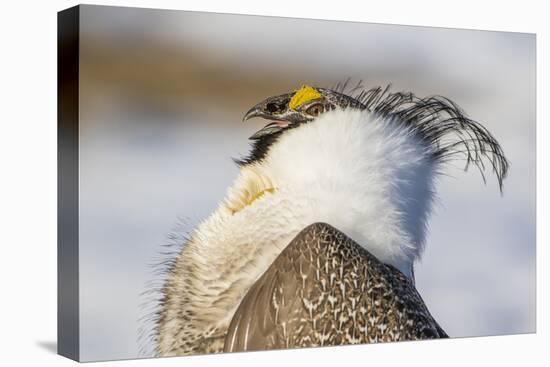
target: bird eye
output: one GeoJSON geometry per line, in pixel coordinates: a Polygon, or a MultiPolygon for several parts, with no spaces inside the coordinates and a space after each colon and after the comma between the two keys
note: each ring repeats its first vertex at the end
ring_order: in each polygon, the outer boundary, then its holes
{"type": "Polygon", "coordinates": [[[324,106],[321,104],[316,104],[314,105],[309,107],[306,111],[306,113],[312,116],[317,116],[324,112],[324,106]]]}
{"type": "Polygon", "coordinates": [[[284,105],[279,104],[271,102],[272,103],[268,103],[265,108],[269,113],[274,113],[282,111],[284,109],[284,105]]]}

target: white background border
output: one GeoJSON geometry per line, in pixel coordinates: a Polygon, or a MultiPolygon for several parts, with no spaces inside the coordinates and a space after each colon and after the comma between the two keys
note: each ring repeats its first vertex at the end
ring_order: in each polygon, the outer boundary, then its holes
{"type": "MultiPolygon", "coordinates": [[[[56,209],[57,205],[56,92],[56,12],[77,4],[73,1],[4,2],[1,12],[1,66],[0,179],[0,273],[0,346],[0,364],[4,366],[71,365],[75,363],[52,353],[56,337],[56,209]]],[[[548,74],[544,73],[549,51],[543,42],[549,38],[548,14],[543,1],[486,1],[456,0],[451,2],[418,0],[332,1],[325,5],[320,1],[212,1],[95,1],[94,4],[145,7],[355,21],[507,31],[537,33],[537,278],[537,334],[371,345],[218,355],[117,362],[117,366],[206,366],[323,365],[367,365],[394,364],[459,366],[470,365],[540,365],[549,363],[548,322],[543,313],[547,275],[543,267],[546,255],[544,248],[547,231],[544,224],[545,196],[542,191],[546,174],[543,168],[546,154],[542,141],[550,141],[543,126],[544,116],[544,86],[548,86],[548,74]]]]}

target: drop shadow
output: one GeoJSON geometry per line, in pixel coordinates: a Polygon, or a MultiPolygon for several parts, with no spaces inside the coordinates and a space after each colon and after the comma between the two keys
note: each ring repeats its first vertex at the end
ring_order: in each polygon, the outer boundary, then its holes
{"type": "Polygon", "coordinates": [[[36,344],[43,349],[51,353],[56,354],[57,354],[57,342],[55,341],[37,341],[36,344]]]}

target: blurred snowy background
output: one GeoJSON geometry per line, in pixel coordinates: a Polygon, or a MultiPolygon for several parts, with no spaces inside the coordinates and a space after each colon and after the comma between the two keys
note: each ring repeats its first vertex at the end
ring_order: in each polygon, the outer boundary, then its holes
{"type": "Polygon", "coordinates": [[[139,357],[138,329],[143,311],[140,306],[146,283],[155,278],[150,264],[156,261],[180,217],[185,220],[184,233],[213,211],[238,172],[230,158],[247,154],[249,136],[265,124],[259,120],[241,124],[242,113],[265,97],[290,91],[305,83],[328,87],[349,77],[371,86],[391,84],[394,91],[413,91],[419,96],[439,94],[453,99],[473,118],[483,123],[499,139],[512,166],[501,197],[495,177],[488,175],[487,186],[474,168],[465,174],[459,161],[439,180],[439,199],[432,219],[424,259],[416,266],[417,287],[434,316],[452,337],[535,332],[535,36],[528,34],[463,30],[142,9],[82,6],[81,20],[80,241],[81,359],[96,360],[139,357]]]}

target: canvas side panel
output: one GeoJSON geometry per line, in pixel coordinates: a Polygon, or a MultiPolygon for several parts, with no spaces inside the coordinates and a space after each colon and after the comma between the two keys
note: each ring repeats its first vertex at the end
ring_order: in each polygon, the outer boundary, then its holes
{"type": "Polygon", "coordinates": [[[79,361],[79,208],[79,106],[79,6],[58,12],[58,258],[58,289],[57,342],[58,354],[79,361]]]}

